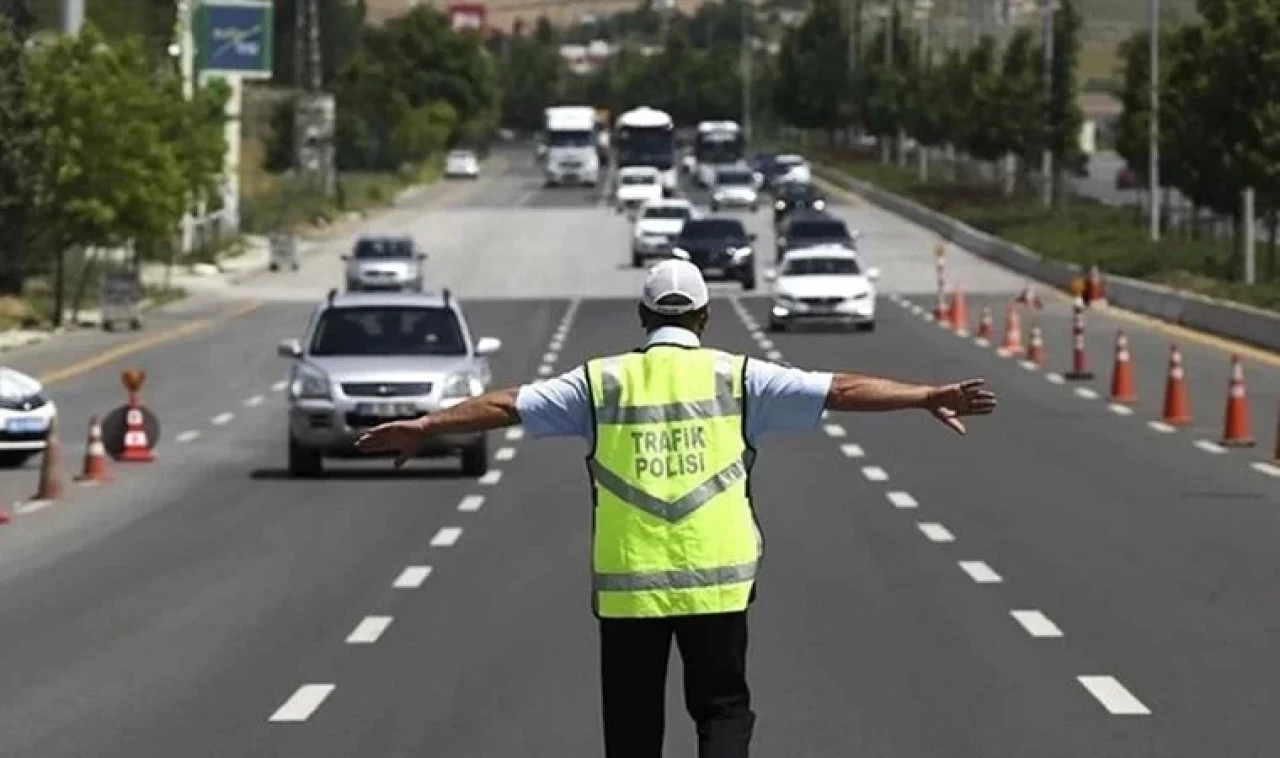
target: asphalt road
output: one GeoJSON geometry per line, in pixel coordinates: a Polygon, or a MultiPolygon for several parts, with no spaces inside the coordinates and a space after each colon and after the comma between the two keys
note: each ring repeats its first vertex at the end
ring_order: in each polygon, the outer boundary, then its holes
{"type": "MultiPolygon", "coordinates": [[[[1154,431],[1167,333],[1120,316],[1089,314],[1097,399],[1045,379],[1066,361],[1066,306],[1053,299],[1039,318],[1049,350],[1048,370],[1031,370],[928,322],[910,306],[927,302],[934,280],[931,236],[851,197],[835,208],[863,232],[867,258],[885,271],[876,333],[761,333],[768,302],[719,284],[708,343],[770,359],[933,381],[983,375],[1001,396],[1001,410],[960,439],[920,413],[829,418],[827,428],[766,443],[753,481],[768,552],[752,638],[759,755],[1173,758],[1265,754],[1280,738],[1268,706],[1275,698],[1277,606],[1280,479],[1249,468],[1270,450],[1214,451],[1193,442],[1215,436],[1226,390],[1224,346],[1181,334],[1197,427],[1170,433],[1154,431]],[[1105,404],[1109,336],[1121,324],[1130,333],[1141,401],[1124,417],[1105,404]]],[[[594,632],[587,591],[589,503],[580,442],[527,442],[514,430],[495,434],[493,472],[479,481],[427,462],[395,476],[381,462],[337,464],[321,482],[285,478],[281,384],[286,368],[273,346],[301,330],[312,303],[340,281],[339,238],[293,273],[261,276],[159,314],[146,335],[84,337],[5,357],[49,376],[69,430],[120,401],[119,370],[136,364],[152,375],[145,398],[166,426],[155,464],[112,467],[118,480],[21,513],[0,534],[0,756],[381,758],[435,753],[453,756],[600,755],[594,632]]],[[[431,276],[460,294],[476,332],[505,342],[493,365],[498,383],[516,382],[635,344],[634,296],[643,272],[627,268],[627,224],[583,190],[545,190],[519,153],[504,171],[433,193],[370,222],[370,228],[411,230],[429,250],[431,276]]],[[[968,291],[974,320],[984,302],[1002,308],[1023,282],[955,250],[948,261],[968,291]]],[[[1254,354],[1246,367],[1259,440],[1272,444],[1279,358],[1254,354]]],[[[668,756],[692,757],[692,731],[679,699],[678,662],[671,673],[668,756]]],[[[0,496],[22,498],[35,485],[33,469],[0,475],[0,496]]],[[[749,219],[771,259],[767,214],[749,219]]],[[[78,465],[79,444],[67,443],[67,469],[78,465]]]]}

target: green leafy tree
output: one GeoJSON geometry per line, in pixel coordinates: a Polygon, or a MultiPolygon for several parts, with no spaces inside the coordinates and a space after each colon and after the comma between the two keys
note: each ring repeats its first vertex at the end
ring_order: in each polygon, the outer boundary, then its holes
{"type": "MultiPolygon", "coordinates": [[[[1116,124],[1115,146],[1117,152],[1145,186],[1149,179],[1150,77],[1150,34],[1146,30],[1134,34],[1119,45],[1118,52],[1122,67],[1122,82],[1120,96],[1123,111],[1116,124]]],[[[1162,41],[1165,51],[1169,50],[1167,41],[1162,41]]]]}
{"type": "Polygon", "coordinates": [[[1051,89],[1047,106],[1047,144],[1054,157],[1055,202],[1062,197],[1060,188],[1064,167],[1074,162],[1080,154],[1079,135],[1084,121],[1078,100],[1079,88],[1077,78],[1077,67],[1080,49],[1080,31],[1083,23],[1074,0],[1060,0],[1060,6],[1054,17],[1054,53],[1051,71],[1051,89]]]}
{"type": "Polygon", "coordinates": [[[0,256],[0,293],[15,294],[21,291],[25,272],[36,254],[45,193],[41,172],[46,144],[42,127],[47,121],[43,102],[36,97],[30,56],[24,49],[14,28],[0,17],[0,239],[4,248],[0,256]]]}
{"type": "Polygon", "coordinates": [[[841,106],[849,87],[850,80],[847,63],[847,38],[839,4],[834,0],[816,0],[803,23],[785,36],[778,59],[778,78],[774,98],[775,107],[788,122],[800,128],[830,130],[840,127],[841,106]]]}
{"type": "Polygon", "coordinates": [[[509,41],[506,60],[501,70],[502,94],[502,124],[517,131],[532,132],[542,127],[543,110],[554,102],[562,91],[564,68],[557,47],[526,38],[519,38],[509,41]]]}
{"type": "Polygon", "coordinates": [[[995,161],[1005,154],[1008,144],[1006,126],[1000,111],[1001,103],[1000,78],[996,65],[996,55],[994,39],[984,36],[977,46],[970,50],[961,69],[968,86],[963,90],[969,96],[957,135],[958,146],[972,157],[985,161],[995,161]]]}
{"type": "Polygon", "coordinates": [[[1025,165],[1035,164],[1043,147],[1046,134],[1044,117],[1045,107],[1042,54],[1030,30],[1020,29],[1011,38],[1004,52],[997,88],[999,107],[999,118],[1003,121],[1005,148],[1025,165]]]}

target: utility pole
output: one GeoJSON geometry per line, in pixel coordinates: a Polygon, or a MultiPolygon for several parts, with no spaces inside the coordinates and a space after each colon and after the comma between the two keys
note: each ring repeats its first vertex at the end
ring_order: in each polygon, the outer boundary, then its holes
{"type": "Polygon", "coordinates": [[[1159,165],[1159,123],[1158,119],[1160,95],[1159,89],[1160,21],[1160,0],[1149,0],[1150,26],[1149,136],[1149,165],[1148,169],[1150,202],[1150,237],[1153,242],[1159,242],[1161,235],[1161,191],[1159,165]]]}
{"type": "MultiPolygon", "coordinates": [[[[930,46],[931,16],[933,9],[933,0],[916,0],[916,16],[920,25],[919,44],[920,48],[919,53],[920,68],[924,76],[928,76],[931,65],[931,50],[930,46]]],[[[917,139],[917,149],[919,165],[919,178],[923,182],[928,180],[928,147],[921,141],[917,139]]]]}
{"type": "Polygon", "coordinates": [[[71,36],[78,35],[83,25],[85,13],[85,0],[60,0],[60,30],[63,34],[71,36]]]}
{"type": "MultiPolygon", "coordinates": [[[[896,14],[896,0],[887,0],[884,16],[885,22],[885,32],[884,61],[886,78],[891,75],[894,62],[894,18],[896,14]]],[[[892,161],[892,139],[882,143],[882,162],[887,165],[892,161]]]]}
{"type": "Polygon", "coordinates": [[[1041,165],[1043,201],[1046,207],[1052,206],[1054,189],[1052,138],[1051,133],[1054,125],[1047,123],[1053,97],[1053,66],[1055,58],[1054,49],[1054,0],[1042,0],[1043,17],[1044,87],[1046,102],[1044,117],[1046,128],[1046,140],[1042,153],[1042,167],[1041,165]]]}
{"type": "Polygon", "coordinates": [[[751,77],[750,52],[751,43],[748,14],[751,7],[749,0],[738,0],[741,4],[740,21],[741,38],[740,43],[742,94],[742,121],[744,142],[750,145],[752,137],[751,77]]]}

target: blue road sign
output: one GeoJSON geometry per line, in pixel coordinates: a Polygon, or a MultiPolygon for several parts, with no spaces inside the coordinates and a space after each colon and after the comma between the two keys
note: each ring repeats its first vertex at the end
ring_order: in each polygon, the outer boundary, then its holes
{"type": "Polygon", "coordinates": [[[272,3],[229,0],[206,1],[197,6],[195,27],[197,48],[197,68],[200,73],[247,78],[268,78],[272,75],[273,53],[273,25],[274,17],[272,3]]]}

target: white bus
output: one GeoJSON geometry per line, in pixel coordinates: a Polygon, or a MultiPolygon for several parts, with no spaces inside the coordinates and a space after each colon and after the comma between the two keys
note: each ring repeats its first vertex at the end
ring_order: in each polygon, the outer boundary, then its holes
{"type": "Polygon", "coordinates": [[[613,164],[618,168],[633,166],[651,166],[659,170],[664,193],[667,197],[674,196],[677,186],[675,129],[671,116],[665,112],[646,106],[642,106],[619,115],[615,123],[613,145],[615,159],[613,164]]]}
{"type": "Polygon", "coordinates": [[[703,121],[698,124],[693,150],[697,181],[704,186],[711,186],[718,170],[736,166],[744,160],[746,146],[743,131],[737,122],[729,120],[723,121],[703,121]]]}
{"type": "Polygon", "coordinates": [[[600,174],[600,162],[596,144],[596,110],[589,106],[558,106],[545,108],[544,133],[543,137],[546,148],[543,165],[545,184],[549,186],[572,184],[597,185],[600,174]]]}

